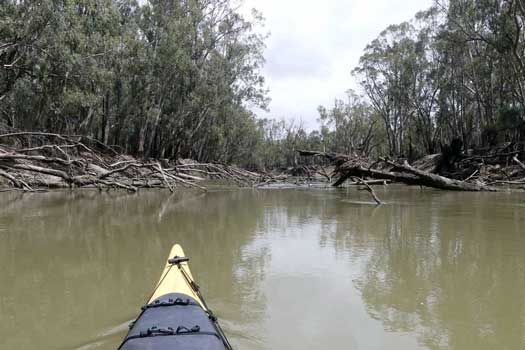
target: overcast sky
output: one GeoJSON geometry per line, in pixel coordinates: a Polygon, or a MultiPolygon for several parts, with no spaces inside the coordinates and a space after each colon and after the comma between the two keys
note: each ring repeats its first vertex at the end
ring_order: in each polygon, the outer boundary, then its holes
{"type": "Polygon", "coordinates": [[[342,98],[347,89],[357,87],[352,78],[350,72],[356,66],[365,46],[390,24],[394,24],[409,20],[419,11],[431,6],[432,0],[326,0],[322,1],[304,0],[245,0],[242,10],[248,13],[251,8],[257,8],[267,20],[265,30],[270,32],[265,53],[266,65],[263,71],[271,96],[270,113],[255,111],[259,116],[266,117],[302,120],[306,128],[310,130],[316,127],[317,109],[319,105],[330,106],[336,97],[342,98]]]}

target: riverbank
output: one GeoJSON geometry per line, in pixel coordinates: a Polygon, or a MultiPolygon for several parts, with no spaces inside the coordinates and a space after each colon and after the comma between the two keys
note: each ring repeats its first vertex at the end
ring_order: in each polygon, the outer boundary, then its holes
{"type": "Polygon", "coordinates": [[[444,190],[477,191],[525,190],[525,166],[519,159],[523,152],[521,147],[510,143],[484,150],[472,150],[467,153],[428,155],[410,164],[404,159],[391,160],[386,158],[375,160],[360,156],[310,151],[298,151],[302,156],[326,158],[332,165],[319,161],[316,165],[300,166],[272,171],[251,171],[231,165],[216,163],[204,163],[186,159],[146,159],[123,154],[113,147],[91,138],[79,135],[64,135],[40,132],[13,132],[0,135],[0,191],[14,190],[25,191],[43,191],[57,189],[94,188],[101,191],[116,189],[135,192],[142,188],[165,189],[173,192],[179,187],[193,188],[204,192],[208,188],[202,184],[213,179],[242,187],[260,187],[276,183],[308,184],[314,182],[324,182],[333,186],[350,185],[364,186],[373,193],[369,186],[396,183],[432,187],[444,190]]]}

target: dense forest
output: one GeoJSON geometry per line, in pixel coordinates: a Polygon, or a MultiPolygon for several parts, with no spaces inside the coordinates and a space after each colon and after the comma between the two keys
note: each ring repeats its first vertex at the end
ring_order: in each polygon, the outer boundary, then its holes
{"type": "Polygon", "coordinates": [[[187,157],[201,160],[210,159],[228,162],[249,158],[259,123],[246,106],[265,107],[267,101],[260,69],[263,62],[263,38],[252,30],[260,18],[255,12],[251,23],[240,16],[227,0],[149,1],[142,4],[132,0],[44,0],[40,1],[2,1],[0,9],[0,58],[2,67],[0,78],[1,121],[8,127],[25,130],[35,130],[71,134],[87,134],[107,144],[118,146],[126,153],[155,158],[187,157]]]}
{"type": "Polygon", "coordinates": [[[296,149],[313,149],[351,154],[403,156],[411,159],[437,152],[454,140],[462,148],[491,146],[506,141],[525,142],[525,3],[520,0],[439,0],[430,8],[417,14],[411,21],[389,26],[366,47],[357,67],[352,68],[352,77],[360,88],[347,92],[347,100],[336,100],[333,106],[319,107],[319,130],[307,131],[297,122],[256,118],[252,107],[267,108],[269,100],[261,69],[264,62],[265,39],[261,15],[254,11],[250,19],[243,17],[231,0],[146,1],[141,3],[131,0],[58,0],[22,1],[2,0],[0,10],[0,122],[3,129],[32,130],[87,135],[134,155],[156,158],[191,158],[201,161],[218,161],[253,168],[282,167],[312,160],[299,159],[296,149]]]}
{"type": "MultiPolygon", "coordinates": [[[[352,71],[366,97],[369,113],[368,128],[380,128],[372,135],[380,135],[386,142],[377,144],[383,154],[413,158],[421,155],[438,152],[441,146],[457,139],[464,148],[490,146],[502,141],[525,141],[525,121],[524,116],[525,90],[524,44],[525,4],[520,0],[452,0],[448,1],[436,1],[433,7],[417,14],[411,22],[390,26],[367,46],[358,66],[352,71]]],[[[370,151],[376,144],[369,140],[360,129],[361,119],[352,117],[356,105],[352,97],[349,103],[338,103],[328,114],[329,122],[343,124],[343,136],[360,135],[362,140],[356,150],[370,151]]]]}

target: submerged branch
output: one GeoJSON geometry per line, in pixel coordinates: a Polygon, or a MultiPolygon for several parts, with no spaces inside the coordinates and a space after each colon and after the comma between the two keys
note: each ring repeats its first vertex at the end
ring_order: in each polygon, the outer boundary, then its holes
{"type": "Polygon", "coordinates": [[[364,185],[369,193],[371,194],[373,198],[377,205],[379,205],[383,204],[382,202],[377,196],[375,192],[371,186],[364,180],[358,177],[354,177],[355,180],[360,184],[364,185]]]}

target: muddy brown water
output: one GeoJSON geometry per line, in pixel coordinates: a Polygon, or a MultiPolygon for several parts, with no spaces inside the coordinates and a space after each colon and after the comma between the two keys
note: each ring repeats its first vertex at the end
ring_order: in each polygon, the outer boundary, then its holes
{"type": "Polygon", "coordinates": [[[0,195],[0,350],[115,349],[156,282],[171,244],[179,242],[191,258],[191,268],[235,349],[271,350],[278,349],[454,349],[461,350],[502,349],[517,350],[525,348],[525,194],[491,193],[455,193],[396,186],[376,191],[388,203],[378,207],[371,204],[367,193],[354,190],[291,188],[264,190],[217,190],[204,194],[185,192],[172,195],[162,192],[144,192],[137,195],[103,194],[88,191],[35,194],[4,193],[0,195]]]}

